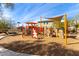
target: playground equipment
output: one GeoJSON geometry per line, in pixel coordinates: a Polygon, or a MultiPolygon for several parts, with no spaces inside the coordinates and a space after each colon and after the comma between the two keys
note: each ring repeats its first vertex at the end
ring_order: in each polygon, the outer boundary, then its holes
{"type": "MultiPolygon", "coordinates": [[[[37,38],[39,35],[40,33],[40,35],[43,34],[44,30],[41,23],[40,22],[40,27],[38,27],[36,22],[26,22],[26,28],[24,28],[26,29],[22,28],[23,35],[31,35],[33,37],[37,38]]],[[[42,17],[40,17],[40,21],[42,21],[42,17]]],[[[22,25],[22,27],[23,27],[23,26],[22,25]]]]}
{"type": "MultiPolygon", "coordinates": [[[[57,22],[56,22],[55,18],[49,18],[50,21],[52,22],[53,21],[54,22],[55,19],[55,22],[57,24],[57,28],[56,27],[55,28],[51,28],[51,30],[50,30],[50,34],[51,32],[54,32],[54,34],[53,35],[55,35],[57,38],[61,38],[64,39],[63,41],[64,41],[64,44],[66,46],[67,44],[69,44],[68,40],[67,40],[67,37],[69,37],[69,35],[70,33],[68,33],[68,21],[67,21],[67,15],[65,14],[63,18],[65,20],[63,21],[63,27],[61,27],[60,22],[59,20],[63,17],[61,16],[60,19],[59,19],[59,15],[57,19],[57,22]],[[59,24],[60,26],[58,26],[59,24]],[[58,37],[59,34],[59,37],[58,37]],[[53,19],[53,20],[52,19],[53,19]],[[59,19],[59,20],[58,20],[59,19]]],[[[27,33],[27,35],[31,35],[32,37],[37,38],[39,37],[40,38],[40,36],[39,35],[43,35],[43,33],[48,29],[50,29],[49,27],[46,29],[46,28],[44,29],[43,22],[40,16],[40,22],[39,23],[40,23],[40,26],[37,25],[38,23],[35,23],[35,22],[28,22],[26,23],[28,25],[26,26],[26,33],[27,33]]],[[[49,23],[46,23],[44,25],[46,25],[46,24],[49,25],[49,23]]],[[[47,34],[49,38],[49,34],[47,34]]],[[[79,33],[77,37],[79,37],[79,33]]],[[[43,37],[47,37],[45,35],[43,37]]],[[[46,22],[48,21],[46,20],[46,22]]],[[[49,22],[49,21],[48,22],[49,22]]],[[[49,32],[49,31],[48,31],[49,32]]],[[[46,32],[47,33],[47,32],[46,32]]]]}
{"type": "Polygon", "coordinates": [[[37,38],[37,33],[33,27],[33,37],[36,38],[37,38]]]}
{"type": "Polygon", "coordinates": [[[38,38],[38,34],[43,31],[42,28],[38,27],[37,28],[37,23],[35,22],[26,22],[27,25],[24,29],[24,26],[22,26],[22,34],[23,32],[22,36],[25,35],[29,35],[33,37],[34,38],[38,38]]]}
{"type": "Polygon", "coordinates": [[[33,32],[35,29],[35,32],[37,32],[37,28],[36,24],[38,23],[34,22],[26,22],[27,26],[26,27],[26,35],[32,35],[33,37],[33,32]]]}

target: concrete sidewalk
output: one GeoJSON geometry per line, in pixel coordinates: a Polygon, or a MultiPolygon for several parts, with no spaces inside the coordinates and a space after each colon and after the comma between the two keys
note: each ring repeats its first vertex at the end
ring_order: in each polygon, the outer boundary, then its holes
{"type": "Polygon", "coordinates": [[[0,36],[0,39],[4,38],[6,36],[0,36]]]}
{"type": "Polygon", "coordinates": [[[0,47],[0,56],[30,56],[32,55],[22,53],[18,53],[4,48],[1,46],[0,47]]]}
{"type": "Polygon", "coordinates": [[[7,35],[5,33],[1,33],[3,34],[0,34],[0,39],[2,39],[6,37],[7,35]]]}

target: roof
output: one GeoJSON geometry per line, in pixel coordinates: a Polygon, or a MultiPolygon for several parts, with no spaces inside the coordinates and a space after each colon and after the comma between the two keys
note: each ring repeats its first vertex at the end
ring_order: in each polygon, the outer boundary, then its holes
{"type": "Polygon", "coordinates": [[[26,22],[26,24],[38,24],[35,22],[26,22]]]}

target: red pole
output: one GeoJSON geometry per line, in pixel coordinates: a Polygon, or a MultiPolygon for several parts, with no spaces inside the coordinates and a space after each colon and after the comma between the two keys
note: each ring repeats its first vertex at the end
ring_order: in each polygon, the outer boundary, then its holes
{"type": "Polygon", "coordinates": [[[42,32],[42,17],[40,17],[40,32],[42,32]]]}

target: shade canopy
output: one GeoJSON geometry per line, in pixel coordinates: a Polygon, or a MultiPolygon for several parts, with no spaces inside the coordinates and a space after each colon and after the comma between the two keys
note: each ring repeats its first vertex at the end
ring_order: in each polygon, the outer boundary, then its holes
{"type": "Polygon", "coordinates": [[[62,19],[63,15],[61,16],[57,16],[50,18],[46,18],[49,19],[51,21],[55,20],[59,20],[60,21],[62,19]]]}

